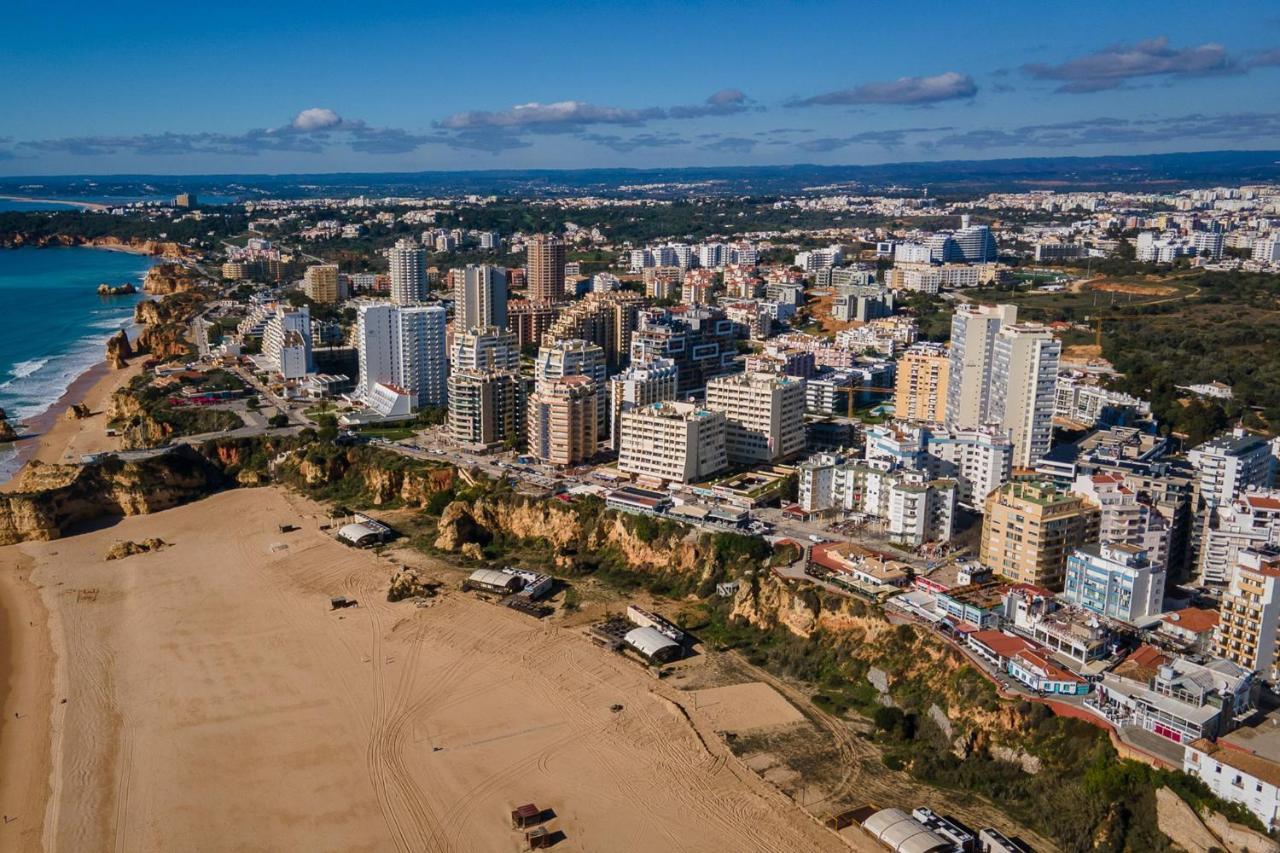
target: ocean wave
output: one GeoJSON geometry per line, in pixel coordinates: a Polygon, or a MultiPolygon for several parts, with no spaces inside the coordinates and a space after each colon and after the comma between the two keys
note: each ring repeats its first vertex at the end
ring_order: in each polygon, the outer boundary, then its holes
{"type": "Polygon", "coordinates": [[[33,374],[48,363],[49,359],[36,359],[21,361],[12,366],[10,373],[16,378],[24,378],[33,374]]]}

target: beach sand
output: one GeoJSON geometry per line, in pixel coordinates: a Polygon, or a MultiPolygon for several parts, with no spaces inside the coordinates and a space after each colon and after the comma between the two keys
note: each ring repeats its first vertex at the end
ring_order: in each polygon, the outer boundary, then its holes
{"type": "MultiPolygon", "coordinates": [[[[105,410],[113,393],[128,382],[142,370],[143,359],[139,358],[123,369],[113,371],[104,361],[77,377],[59,399],[42,414],[24,420],[18,430],[20,437],[14,444],[17,457],[10,467],[16,471],[33,459],[48,463],[67,462],[78,463],[83,455],[120,448],[119,438],[107,436],[107,421],[105,410]],[[76,402],[89,406],[91,416],[80,420],[68,420],[67,413],[76,402]]],[[[13,491],[17,476],[0,485],[0,491],[13,491]]]]}
{"type": "MultiPolygon", "coordinates": [[[[39,603],[47,607],[53,652],[21,649],[22,674],[9,695],[32,715],[12,722],[8,705],[0,742],[0,809],[18,819],[0,827],[2,850],[321,850],[498,851],[523,849],[521,835],[509,827],[509,810],[528,801],[556,813],[549,826],[566,834],[556,850],[625,851],[849,850],[848,844],[818,825],[732,757],[687,696],[655,679],[639,663],[599,648],[580,632],[539,621],[457,591],[458,572],[440,568],[446,591],[426,607],[384,600],[391,564],[371,553],[343,547],[319,529],[326,509],[278,488],[224,492],[200,502],[59,540],[0,548],[0,568],[7,579],[29,571],[41,601],[5,602],[10,615],[39,622],[39,603]],[[105,563],[103,556],[114,541],[154,536],[172,544],[162,551],[105,563]],[[42,704],[53,721],[53,750],[40,760],[36,727],[42,704]],[[45,771],[51,781],[47,809],[40,815],[41,786],[30,781],[45,771]],[[328,600],[335,595],[354,597],[360,606],[331,612],[328,600]],[[283,522],[301,529],[280,534],[283,522]]],[[[766,723],[789,719],[784,708],[775,708],[766,723]]]]}

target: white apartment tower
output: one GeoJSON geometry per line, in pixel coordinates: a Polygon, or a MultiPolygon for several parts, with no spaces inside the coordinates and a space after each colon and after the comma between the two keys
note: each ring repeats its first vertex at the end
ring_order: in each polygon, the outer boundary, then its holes
{"type": "Polygon", "coordinates": [[[665,401],[633,408],[622,413],[620,417],[618,470],[642,478],[672,483],[688,483],[704,479],[727,467],[725,416],[690,403],[665,401]]]}
{"type": "Polygon", "coordinates": [[[356,338],[359,358],[359,370],[357,391],[370,398],[379,384],[407,393],[414,408],[445,405],[447,401],[446,312],[442,306],[403,306],[380,303],[366,303],[359,307],[356,338]]]}
{"type": "Polygon", "coordinates": [[[706,408],[724,413],[727,420],[726,445],[730,464],[754,464],[774,462],[792,457],[805,449],[805,435],[803,418],[805,407],[805,380],[796,377],[764,373],[741,373],[712,379],[707,382],[706,408]]]}
{"type": "Polygon", "coordinates": [[[1052,420],[1061,344],[1045,327],[1035,323],[1003,326],[996,336],[993,351],[988,419],[1010,436],[1014,446],[1014,467],[1030,468],[1049,451],[1052,439],[1052,420]]]}
{"type": "Polygon", "coordinates": [[[401,239],[388,252],[391,302],[397,305],[412,305],[425,300],[428,291],[427,262],[426,250],[409,239],[401,239]]]}
{"type": "Polygon", "coordinates": [[[1016,323],[1017,307],[1012,305],[987,306],[983,305],[959,305],[953,315],[949,356],[950,364],[947,388],[946,423],[948,427],[968,429],[982,426],[989,422],[989,394],[996,336],[1003,325],[1016,323]]]}
{"type": "Polygon", "coordinates": [[[611,445],[616,450],[620,450],[618,442],[620,434],[622,414],[634,408],[677,399],[678,369],[673,359],[656,358],[642,365],[633,365],[623,372],[608,379],[608,403],[611,445]]]}

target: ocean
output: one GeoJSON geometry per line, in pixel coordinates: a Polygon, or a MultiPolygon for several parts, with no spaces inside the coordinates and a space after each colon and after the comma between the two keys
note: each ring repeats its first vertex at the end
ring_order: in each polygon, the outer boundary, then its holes
{"type": "Polygon", "coordinates": [[[0,406],[11,420],[26,419],[47,410],[66,390],[75,379],[104,358],[106,340],[117,330],[131,326],[134,305],[144,298],[141,294],[109,297],[99,296],[95,290],[100,283],[119,284],[129,281],[140,287],[144,276],[154,261],[146,256],[90,248],[0,249],[0,341],[0,406]]]}

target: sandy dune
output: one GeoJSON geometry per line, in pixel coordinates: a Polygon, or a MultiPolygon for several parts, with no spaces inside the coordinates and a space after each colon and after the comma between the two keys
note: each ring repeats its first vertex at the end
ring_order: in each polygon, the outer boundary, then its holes
{"type": "MultiPolygon", "coordinates": [[[[54,698],[53,772],[43,843],[48,850],[308,850],[496,851],[521,849],[521,838],[508,827],[509,808],[528,801],[557,812],[549,827],[566,833],[556,849],[602,851],[849,850],[840,839],[817,826],[732,759],[715,738],[700,735],[661,686],[638,665],[594,647],[585,637],[451,591],[428,607],[384,602],[388,564],[337,544],[316,529],[324,509],[279,490],[222,493],[203,502],[64,540],[13,546],[34,561],[33,580],[41,586],[59,659],[54,698]],[[102,557],[114,540],[160,536],[173,547],[108,563],[102,557]],[[328,598],[340,594],[360,599],[357,608],[331,613],[328,598]],[[300,523],[303,530],[280,535],[282,522],[300,523]]],[[[16,563],[14,548],[4,548],[0,560],[16,563]]],[[[693,710],[700,729],[712,727],[693,710]]]]}

